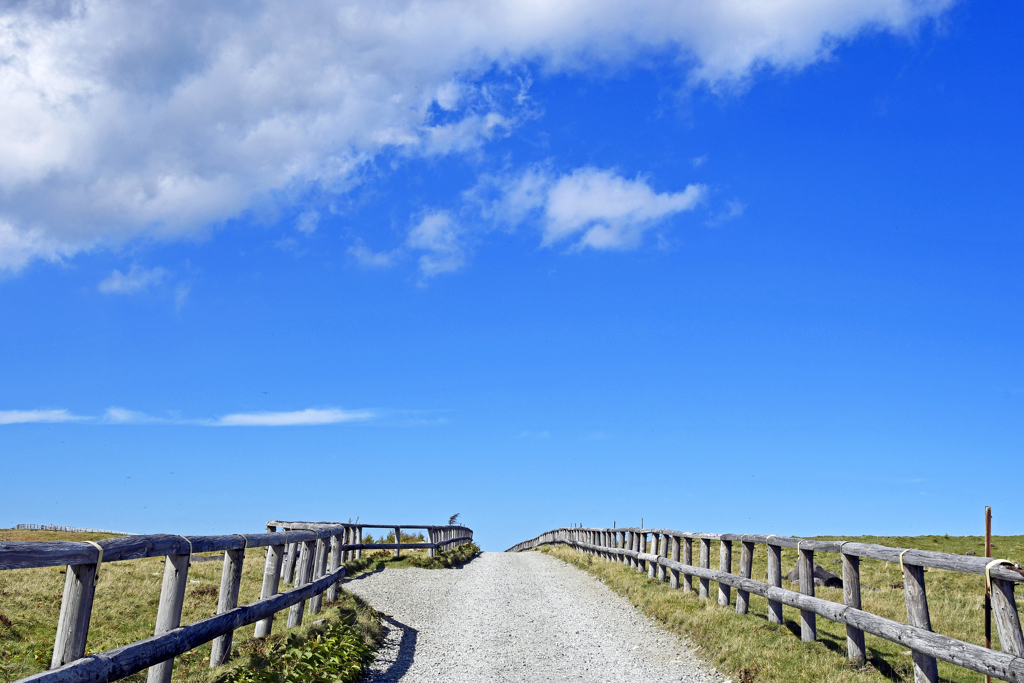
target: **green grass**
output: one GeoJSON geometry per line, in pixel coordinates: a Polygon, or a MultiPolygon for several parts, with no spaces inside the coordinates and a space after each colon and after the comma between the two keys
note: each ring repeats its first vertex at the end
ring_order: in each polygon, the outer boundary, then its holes
{"type": "MultiPolygon", "coordinates": [[[[46,669],[50,665],[66,571],[64,566],[0,571],[0,683],[6,683],[46,669]]],[[[152,636],[163,574],[163,557],[102,564],[95,597],[86,653],[92,655],[152,636]]],[[[184,625],[215,615],[223,563],[215,555],[214,561],[202,561],[202,554],[193,558],[180,622],[184,625]]],[[[391,551],[364,551],[362,559],[346,563],[347,577],[386,567],[420,566],[440,569],[465,562],[480,550],[474,545],[465,545],[431,559],[422,551],[404,552],[401,560],[393,560],[391,551]]],[[[327,618],[327,624],[347,623],[374,649],[381,632],[378,615],[350,592],[342,591],[338,602],[326,605],[320,615],[305,614],[305,623],[327,618]]],[[[258,662],[262,652],[279,645],[293,632],[306,639],[306,629],[286,629],[286,612],[277,613],[269,639],[255,641],[253,625],[235,631],[233,657],[258,662]]],[[[180,683],[207,682],[220,674],[208,668],[211,645],[206,644],[176,658],[173,680],[180,683]]],[[[265,551],[262,547],[246,550],[238,604],[255,603],[261,590],[265,551]]],[[[110,535],[59,532],[0,530],[0,540],[99,540],[110,535]]],[[[146,674],[142,671],[126,680],[141,683],[146,674]]],[[[341,637],[336,631],[329,638],[341,637]]]]}
{"type": "MultiPolygon", "coordinates": [[[[807,644],[800,642],[799,610],[784,606],[784,625],[773,625],[767,622],[767,600],[751,594],[749,615],[735,615],[735,589],[729,609],[717,606],[717,584],[711,582],[711,599],[701,602],[695,593],[685,594],[621,564],[605,561],[563,546],[546,546],[540,550],[589,572],[669,630],[689,638],[712,664],[738,678],[746,669],[748,681],[825,682],[913,681],[912,659],[907,649],[866,633],[868,666],[857,669],[846,662],[846,628],[818,616],[818,642],[807,644]]],[[[933,631],[979,645],[984,645],[983,597],[984,583],[982,576],[927,569],[926,582],[933,631]]],[[[862,604],[865,610],[896,621],[907,621],[899,564],[870,560],[861,560],[862,604]]],[[[919,537],[819,537],[823,540],[844,540],[963,554],[970,549],[984,555],[983,540],[976,537],[925,536],[919,537]]],[[[1024,536],[993,537],[993,556],[1024,561],[1024,536]]],[[[981,682],[985,676],[939,661],[941,680],[981,682]]],[[[764,581],[768,570],[764,546],[758,544],[751,578],[764,581]]],[[[814,561],[841,575],[837,554],[817,553],[814,561]]],[[[816,596],[842,604],[842,590],[816,587],[816,596]]],[[[783,573],[788,573],[796,565],[796,549],[783,549],[783,573]]],[[[718,542],[712,543],[712,566],[717,567],[718,542]]],[[[738,544],[734,544],[733,571],[738,571],[738,544]]],[[[700,545],[694,542],[694,562],[700,545]]],[[[999,648],[997,636],[992,646],[999,648]]]]}

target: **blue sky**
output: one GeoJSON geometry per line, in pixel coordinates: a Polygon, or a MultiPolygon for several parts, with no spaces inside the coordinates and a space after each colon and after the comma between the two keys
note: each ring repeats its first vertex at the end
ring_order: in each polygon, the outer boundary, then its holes
{"type": "Polygon", "coordinates": [[[994,507],[996,533],[1023,533],[1024,359],[1022,59],[1015,46],[1022,9],[974,2],[696,3],[567,3],[562,6],[451,2],[327,3],[155,7],[103,2],[3,9],[0,158],[0,452],[8,477],[0,526],[37,522],[154,532],[212,533],[257,530],[270,518],[438,524],[459,511],[486,549],[499,550],[556,525],[645,524],[693,530],[795,534],[978,534],[985,504],[994,507]]]}

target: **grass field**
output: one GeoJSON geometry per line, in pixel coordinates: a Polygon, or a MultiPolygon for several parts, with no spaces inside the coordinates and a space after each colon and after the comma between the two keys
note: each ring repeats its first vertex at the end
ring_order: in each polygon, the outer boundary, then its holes
{"type": "MultiPolygon", "coordinates": [[[[845,626],[817,617],[818,641],[807,645],[800,642],[799,610],[784,606],[784,626],[772,625],[767,620],[767,599],[750,595],[750,615],[735,615],[735,589],[729,609],[717,606],[717,584],[711,583],[711,600],[700,601],[695,593],[685,594],[621,564],[608,562],[563,546],[545,546],[541,551],[570,563],[596,576],[670,631],[687,636],[700,649],[705,658],[740,681],[821,682],[913,681],[911,652],[889,641],[867,634],[868,666],[859,669],[847,664],[845,626]]],[[[983,577],[932,569],[926,572],[926,588],[934,631],[972,643],[984,645],[983,577]]],[[[862,609],[904,623],[906,616],[901,570],[897,564],[861,559],[862,609]]],[[[923,536],[917,537],[829,537],[818,540],[844,540],[961,554],[971,550],[984,555],[983,539],[976,537],[923,536]]],[[[1024,536],[993,536],[993,556],[1024,561],[1024,536]]],[[[939,661],[939,674],[943,681],[983,682],[985,676],[939,661]]],[[[767,556],[763,545],[758,545],[751,577],[764,582],[767,572],[767,556]]],[[[815,562],[841,576],[841,565],[837,554],[816,553],[815,562]]],[[[842,604],[842,590],[816,587],[816,596],[842,604]]],[[[787,573],[796,566],[797,551],[783,548],[783,573],[787,573]]],[[[712,567],[717,566],[718,542],[712,543],[712,567]]],[[[1023,609],[1021,588],[1017,589],[1018,609],[1023,609]]],[[[738,554],[734,545],[734,571],[738,570],[738,554]]],[[[994,647],[999,648],[993,624],[994,647]]]]}
{"type": "MultiPolygon", "coordinates": [[[[0,571],[0,682],[6,683],[49,668],[65,577],[65,567],[56,567],[0,571]]],[[[104,651],[148,637],[153,633],[164,567],[162,557],[103,564],[94,602],[86,654],[104,651]]],[[[219,553],[193,556],[181,621],[182,625],[215,615],[222,568],[219,553]]],[[[401,560],[392,560],[392,550],[364,551],[361,559],[346,564],[348,576],[381,568],[407,566],[443,567],[466,560],[477,546],[463,546],[430,561],[424,551],[403,552],[401,560]]],[[[379,616],[356,597],[345,591],[337,603],[326,605],[320,615],[305,615],[306,624],[321,619],[346,621],[354,625],[372,645],[380,635],[379,616]]],[[[211,644],[207,644],[176,658],[173,681],[211,681],[208,665],[211,644]]],[[[247,550],[239,596],[239,605],[257,601],[261,589],[265,548],[247,550]]],[[[42,531],[0,530],[0,540],[99,540],[109,535],[42,531]]],[[[254,625],[235,631],[235,650],[244,656],[257,656],[270,645],[253,641],[254,625]]],[[[276,614],[270,644],[297,630],[286,630],[287,611],[276,614]]],[[[145,671],[125,680],[144,682],[145,671]]],[[[300,636],[309,629],[299,629],[300,636]]]]}

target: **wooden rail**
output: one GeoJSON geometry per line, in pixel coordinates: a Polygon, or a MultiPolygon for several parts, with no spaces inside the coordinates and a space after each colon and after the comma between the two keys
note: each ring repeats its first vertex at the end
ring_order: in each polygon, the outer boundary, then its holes
{"type": "Polygon", "coordinates": [[[16,683],[100,683],[117,680],[148,668],[148,683],[170,683],[174,657],[213,640],[210,668],[225,664],[230,654],[234,630],[255,623],[255,637],[269,636],[275,614],[287,608],[289,628],[301,625],[308,601],[310,614],[320,613],[325,593],[329,602],[337,598],[338,584],[345,575],[344,562],[361,556],[362,549],[394,549],[397,555],[401,548],[427,548],[432,557],[437,550],[472,542],[473,530],[461,526],[389,525],[269,521],[266,533],[211,536],[137,535],[102,540],[95,544],[74,541],[0,542],[0,570],[68,565],[50,670],[21,679],[16,683]],[[166,558],[154,636],[122,647],[84,657],[98,571],[103,563],[160,556],[166,558]],[[191,554],[223,550],[224,560],[216,616],[181,627],[180,622],[191,554]],[[239,607],[237,603],[246,548],[266,547],[261,598],[256,602],[239,607]],[[397,544],[361,544],[363,527],[395,528],[397,544]],[[400,528],[428,530],[430,543],[401,544],[400,528]],[[279,591],[281,580],[294,586],[289,590],[279,591]]]}
{"type": "Polygon", "coordinates": [[[770,623],[782,624],[782,605],[788,605],[801,611],[801,637],[806,643],[816,639],[816,615],[846,625],[848,658],[860,666],[866,662],[864,632],[904,645],[913,652],[915,682],[938,683],[937,658],[999,679],[1024,683],[1024,638],[1014,596],[1015,584],[1024,582],[1024,570],[1009,564],[990,564],[991,559],[851,542],[812,540],[778,536],[695,533],[664,529],[608,528],[560,528],[513,546],[506,552],[518,552],[549,544],[566,545],[613,562],[619,562],[664,582],[669,569],[671,588],[679,588],[678,576],[682,573],[684,592],[692,591],[692,576],[700,580],[699,598],[709,599],[709,581],[718,582],[718,604],[728,607],[732,588],[737,589],[736,613],[748,613],[750,592],[768,599],[770,623]],[[931,632],[924,574],[925,567],[981,575],[991,578],[993,611],[1003,651],[997,651],[931,632]],[[865,558],[902,564],[908,625],[861,610],[859,560],[865,558]],[[837,603],[814,597],[813,560],[815,552],[839,553],[842,557],[844,604],[837,603]],[[781,551],[783,547],[798,549],[799,592],[782,588],[781,551]],[[756,544],[765,544],[768,556],[768,583],[750,578],[756,544]],[[719,569],[710,569],[710,542],[720,541],[719,569]],[[742,543],[739,575],[732,572],[732,549],[735,542],[742,543]],[[693,566],[692,541],[700,541],[700,566],[693,566]],[[683,561],[678,561],[682,545],[683,561]]]}

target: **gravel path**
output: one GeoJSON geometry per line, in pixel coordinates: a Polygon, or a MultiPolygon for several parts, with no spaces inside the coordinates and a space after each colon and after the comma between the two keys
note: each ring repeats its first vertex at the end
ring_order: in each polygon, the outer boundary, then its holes
{"type": "Polygon", "coordinates": [[[600,581],[549,556],[533,553],[484,553],[460,569],[428,570],[414,568],[386,569],[352,579],[344,585],[387,616],[388,634],[367,681],[374,683],[529,681],[685,681],[693,683],[721,682],[723,677],[701,662],[684,641],[660,629],[600,581]]]}

